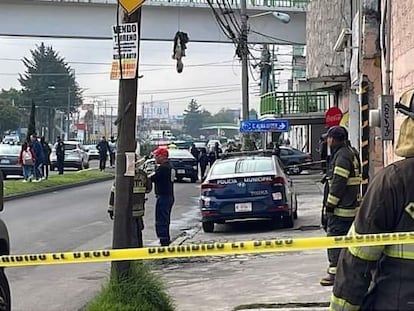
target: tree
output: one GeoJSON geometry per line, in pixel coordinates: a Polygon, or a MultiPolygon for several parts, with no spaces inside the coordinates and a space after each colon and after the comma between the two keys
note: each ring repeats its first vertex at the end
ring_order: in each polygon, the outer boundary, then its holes
{"type": "Polygon", "coordinates": [[[35,103],[32,101],[30,114],[28,128],[27,135],[27,139],[29,142],[30,135],[36,133],[36,125],[35,120],[36,110],[35,103]]]}
{"type": "Polygon", "coordinates": [[[2,133],[7,130],[15,130],[19,127],[20,121],[20,114],[18,108],[14,106],[10,103],[5,101],[2,99],[0,99],[0,132],[2,133]]]}
{"type": "MultiPolygon", "coordinates": [[[[27,71],[23,74],[19,74],[19,81],[23,89],[23,94],[35,103],[39,116],[37,119],[40,126],[45,126],[51,130],[54,128],[55,113],[57,109],[68,114],[68,106],[71,113],[82,103],[82,93],[76,81],[74,72],[61,56],[50,46],[46,46],[42,42],[35,50],[31,50],[31,59],[24,57],[23,62],[27,71]]],[[[53,134],[49,132],[49,140],[53,134]]]]}
{"type": "Polygon", "coordinates": [[[200,128],[202,127],[203,123],[203,113],[201,110],[201,105],[199,105],[195,99],[192,99],[187,108],[184,112],[184,129],[185,133],[190,135],[194,137],[198,137],[200,134],[200,128]]]}

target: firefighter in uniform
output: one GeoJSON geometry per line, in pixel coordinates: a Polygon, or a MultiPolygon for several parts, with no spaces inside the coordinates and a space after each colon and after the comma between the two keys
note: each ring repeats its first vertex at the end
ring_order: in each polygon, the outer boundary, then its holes
{"type": "MultiPolygon", "coordinates": [[[[325,187],[324,202],[324,210],[326,214],[326,228],[327,236],[339,236],[347,234],[356,214],[360,201],[360,193],[359,189],[361,182],[359,158],[350,145],[348,141],[348,134],[346,128],[339,126],[335,126],[330,128],[327,134],[327,143],[331,150],[331,158],[326,178],[329,185],[325,187]]],[[[326,277],[322,278],[320,281],[321,286],[332,286],[335,280],[336,270],[338,260],[341,249],[328,249],[328,255],[329,265],[326,277]]]]}
{"type": "MultiPolygon", "coordinates": [[[[414,310],[414,244],[405,244],[403,245],[390,245],[366,247],[351,247],[344,250],[339,258],[337,275],[331,299],[330,310],[336,311],[363,310],[414,310]]],[[[357,234],[365,234],[403,232],[414,231],[414,108],[411,112],[413,117],[404,120],[400,129],[399,139],[395,151],[397,155],[405,159],[391,164],[380,171],[371,181],[361,204],[360,210],[348,235],[357,234]]]]}
{"type": "MultiPolygon", "coordinates": [[[[137,161],[135,165],[135,171],[133,191],[132,202],[133,202],[132,211],[132,217],[136,223],[137,233],[137,238],[138,246],[143,247],[142,232],[144,228],[143,218],[145,209],[146,194],[151,192],[152,188],[152,182],[148,177],[145,171],[141,169],[142,161],[137,161]]],[[[111,186],[111,190],[108,207],[108,213],[110,218],[113,219],[114,215],[114,205],[115,187],[115,183],[111,186]]]]}

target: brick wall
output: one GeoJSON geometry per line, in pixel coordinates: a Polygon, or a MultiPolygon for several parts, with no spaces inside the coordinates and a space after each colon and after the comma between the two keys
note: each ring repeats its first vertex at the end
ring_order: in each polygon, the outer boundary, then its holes
{"type": "Polygon", "coordinates": [[[351,18],[350,5],[349,1],[339,0],[314,0],[309,3],[308,8],[306,27],[307,39],[307,74],[309,79],[331,76],[340,76],[344,74],[344,70],[342,66],[344,65],[344,53],[340,52],[335,52],[333,48],[343,28],[351,27],[350,23],[351,18]]]}
{"type": "MultiPolygon", "coordinates": [[[[392,1],[392,25],[391,42],[392,46],[391,50],[392,54],[391,60],[392,80],[392,89],[396,102],[403,92],[411,88],[414,88],[414,29],[412,19],[414,12],[414,1],[392,1]]],[[[396,115],[395,124],[395,142],[397,141],[399,133],[400,124],[404,118],[400,115],[396,115]]],[[[392,146],[387,146],[387,153],[385,156],[389,163],[398,159],[394,154],[392,146]]]]}

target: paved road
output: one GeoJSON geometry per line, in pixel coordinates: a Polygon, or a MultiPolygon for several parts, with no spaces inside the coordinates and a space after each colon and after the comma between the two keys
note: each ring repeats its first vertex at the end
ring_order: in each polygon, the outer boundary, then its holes
{"type": "MultiPolygon", "coordinates": [[[[256,304],[267,306],[274,304],[280,308],[282,304],[293,303],[327,303],[332,289],[319,286],[319,278],[325,274],[327,262],[326,250],[305,251],[264,254],[254,254],[219,257],[205,257],[174,259],[167,261],[153,262],[154,267],[163,278],[171,295],[175,300],[178,311],[232,311],[236,307],[243,305],[256,304]]],[[[293,229],[274,228],[271,222],[265,221],[246,222],[235,224],[216,225],[215,233],[205,233],[199,230],[190,238],[184,244],[258,240],[280,238],[300,238],[314,236],[324,236],[324,232],[319,228],[320,220],[320,208],[322,196],[319,185],[315,182],[320,179],[321,175],[301,175],[292,177],[298,192],[298,211],[299,217],[293,229]]],[[[276,310],[298,310],[292,307],[276,310]]],[[[321,310],[321,308],[312,308],[307,310],[321,310]]]]}
{"type": "MultiPolygon", "coordinates": [[[[8,202],[2,215],[10,231],[12,254],[47,252],[100,249],[111,247],[112,239],[112,222],[108,217],[106,211],[110,181],[91,185],[8,202]]],[[[7,274],[11,283],[13,310],[37,311],[60,310],[76,310],[83,306],[100,288],[109,271],[109,263],[98,264],[76,264],[72,265],[16,268],[7,269],[7,274]]],[[[184,231],[198,223],[199,216],[196,204],[198,195],[198,186],[194,184],[178,183],[176,187],[176,202],[172,217],[172,235],[176,237],[184,231]]],[[[157,241],[154,231],[154,198],[152,194],[147,204],[147,210],[145,218],[144,243],[148,245],[156,245],[157,241]]]]}

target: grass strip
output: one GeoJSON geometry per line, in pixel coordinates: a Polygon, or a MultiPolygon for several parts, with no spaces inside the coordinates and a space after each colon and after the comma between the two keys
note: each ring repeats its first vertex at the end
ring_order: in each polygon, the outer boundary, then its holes
{"type": "Polygon", "coordinates": [[[4,184],[4,196],[8,197],[16,195],[29,193],[36,192],[40,190],[48,189],[52,189],[58,186],[75,184],[87,181],[96,180],[107,178],[114,175],[107,172],[102,172],[97,169],[89,169],[71,173],[66,173],[62,175],[55,175],[49,176],[48,180],[43,180],[40,182],[27,182],[25,183],[20,180],[7,180],[4,184]]]}
{"type": "Polygon", "coordinates": [[[120,282],[115,278],[111,278],[98,295],[86,306],[85,311],[171,311],[175,310],[173,302],[166,292],[165,288],[160,279],[154,274],[150,270],[146,264],[142,262],[134,262],[131,266],[131,273],[128,279],[120,282]]]}

